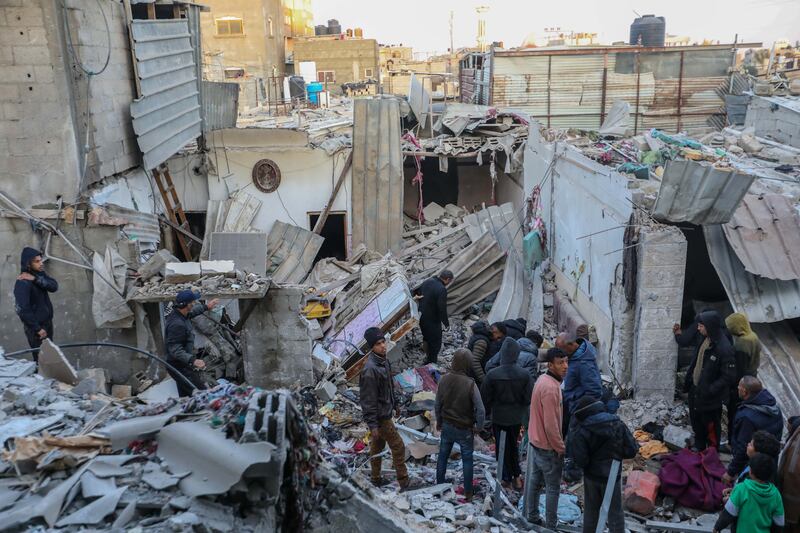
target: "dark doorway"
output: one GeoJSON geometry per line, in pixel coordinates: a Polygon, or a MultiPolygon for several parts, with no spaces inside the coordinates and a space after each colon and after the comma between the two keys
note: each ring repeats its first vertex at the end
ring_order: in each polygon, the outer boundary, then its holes
{"type": "Polygon", "coordinates": [[[724,304],[728,302],[728,298],[718,274],[710,260],[702,226],[688,224],[683,226],[679,226],[687,240],[687,258],[683,299],[682,322],[684,326],[692,322],[697,311],[693,302],[703,302],[709,304],[724,304]]]}
{"type": "MultiPolygon", "coordinates": [[[[347,233],[346,216],[346,212],[332,212],[328,216],[320,234],[325,240],[317,255],[314,260],[314,263],[323,258],[332,257],[341,260],[345,260],[347,255],[346,250],[346,239],[347,233]]],[[[309,221],[309,227],[314,228],[321,212],[308,213],[309,221]]]]}
{"type": "Polygon", "coordinates": [[[422,187],[424,206],[434,201],[441,206],[449,204],[458,205],[459,197],[459,187],[457,159],[453,158],[449,160],[447,172],[441,172],[439,165],[439,159],[435,157],[426,157],[422,162],[423,183],[422,187]]]}

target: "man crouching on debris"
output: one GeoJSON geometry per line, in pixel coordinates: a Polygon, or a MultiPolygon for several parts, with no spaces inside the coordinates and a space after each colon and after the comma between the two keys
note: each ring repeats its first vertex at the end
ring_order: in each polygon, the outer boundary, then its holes
{"type": "Polygon", "coordinates": [[[393,464],[401,490],[406,489],[409,485],[409,479],[405,461],[405,448],[402,440],[396,429],[392,419],[393,414],[399,416],[399,409],[394,398],[393,378],[390,364],[386,357],[387,347],[383,332],[378,327],[372,327],[365,330],[364,337],[370,350],[366,363],[359,376],[360,401],[363,418],[371,432],[370,447],[371,479],[373,484],[380,486],[386,483],[381,474],[382,458],[376,456],[382,452],[387,444],[391,451],[393,464]]]}
{"type": "MultiPolygon", "coordinates": [[[[21,272],[17,279],[14,287],[15,309],[23,324],[26,337],[31,348],[39,348],[45,338],[53,339],[53,309],[48,293],[58,291],[58,283],[45,272],[41,252],[33,248],[25,247],[21,254],[21,272]]],[[[38,365],[38,350],[31,353],[34,360],[38,365]]]]}
{"type": "MultiPolygon", "coordinates": [[[[191,382],[198,389],[205,389],[205,385],[196,370],[202,370],[205,366],[204,361],[195,357],[194,348],[194,332],[191,319],[215,307],[219,301],[215,299],[210,301],[206,304],[200,303],[195,303],[200,297],[200,293],[190,290],[182,290],[177,294],[172,311],[165,319],[165,342],[167,350],[167,362],[174,367],[180,374],[191,382]]],[[[167,368],[168,372],[176,382],[179,393],[181,397],[192,395],[193,390],[174,370],[167,368]]]]}
{"type": "Polygon", "coordinates": [[[451,371],[443,376],[438,385],[435,407],[437,429],[441,432],[439,452],[437,462],[437,484],[445,483],[447,464],[454,442],[458,443],[461,450],[464,480],[464,495],[467,501],[471,501],[473,494],[473,435],[484,427],[485,411],[478,387],[473,379],[467,375],[472,353],[464,348],[455,351],[451,371]]]}
{"type": "MultiPolygon", "coordinates": [[[[583,470],[584,490],[584,510],[583,533],[593,533],[597,528],[597,524],[613,460],[631,459],[636,456],[638,446],[629,429],[615,414],[607,413],[604,403],[586,395],[578,400],[574,414],[575,423],[570,429],[567,444],[575,464],[583,470]]],[[[610,533],[625,533],[625,521],[621,491],[621,463],[612,494],[608,515],[607,525],[610,533]]]]}

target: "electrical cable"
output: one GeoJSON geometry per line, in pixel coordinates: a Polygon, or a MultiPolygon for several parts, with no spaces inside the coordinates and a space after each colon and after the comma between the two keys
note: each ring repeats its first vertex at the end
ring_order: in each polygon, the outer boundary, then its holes
{"type": "MultiPolygon", "coordinates": [[[[79,343],[69,343],[56,345],[60,348],[97,347],[112,347],[125,349],[139,353],[159,362],[174,372],[187,384],[194,390],[198,390],[196,386],[176,368],[158,356],[150,352],[131,346],[117,343],[103,342],[83,342],[79,343]]],[[[38,348],[30,348],[4,354],[5,357],[13,357],[41,350],[38,348]]]]}
{"type": "Polygon", "coordinates": [[[287,215],[292,222],[295,226],[299,226],[299,224],[294,220],[282,199],[279,190],[276,189],[274,192],[275,192],[277,196],[287,215]]]}

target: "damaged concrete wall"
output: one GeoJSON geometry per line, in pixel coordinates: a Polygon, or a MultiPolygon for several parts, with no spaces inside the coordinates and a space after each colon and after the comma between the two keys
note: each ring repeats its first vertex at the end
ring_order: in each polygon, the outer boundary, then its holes
{"type": "Polygon", "coordinates": [[[636,323],[634,338],[633,384],[636,397],[655,396],[670,401],[674,396],[678,349],[671,329],[673,324],[680,323],[686,262],[687,244],[685,237],[677,227],[662,226],[658,228],[641,228],[638,247],[639,257],[638,287],[635,307],[636,323]]]}
{"type": "Polygon", "coordinates": [[[244,355],[244,364],[245,378],[248,384],[268,389],[281,388],[290,388],[297,384],[303,386],[313,384],[312,351],[312,342],[307,330],[304,319],[299,315],[303,300],[303,287],[271,287],[265,298],[260,300],[246,322],[242,332],[242,348],[244,355]]]}
{"type": "MultiPolygon", "coordinates": [[[[491,205],[492,191],[491,179],[489,174],[488,165],[480,166],[473,164],[466,164],[462,162],[458,167],[458,200],[457,205],[471,210],[480,209],[483,204],[491,205]]],[[[409,157],[404,166],[404,213],[415,218],[419,199],[419,187],[410,183],[416,173],[416,169],[411,161],[409,157]]],[[[520,189],[519,198],[508,198],[504,201],[516,202],[522,200],[522,193],[520,189]]],[[[455,164],[457,160],[451,159],[449,165],[455,164]]],[[[507,179],[501,174],[501,181],[507,179]]]]}
{"type": "Polygon", "coordinates": [[[748,105],[745,123],[745,127],[754,127],[756,135],[798,148],[800,148],[800,109],[796,100],[780,97],[766,97],[754,96],[748,105]]]}
{"type": "MultiPolygon", "coordinates": [[[[208,182],[210,200],[225,200],[236,191],[243,189],[262,203],[251,225],[259,231],[269,232],[276,220],[310,229],[308,213],[322,211],[329,199],[334,186],[345,163],[346,153],[340,152],[336,155],[330,155],[322,149],[308,147],[308,137],[305,132],[286,129],[266,128],[242,128],[213,132],[209,140],[209,146],[212,152],[211,163],[218,166],[215,173],[211,170],[208,182]],[[252,168],[260,159],[270,159],[278,165],[281,173],[280,187],[273,193],[260,192],[253,184],[252,168]]],[[[350,207],[350,171],[332,206],[333,211],[347,211],[348,239],[351,232],[350,207]]]]}

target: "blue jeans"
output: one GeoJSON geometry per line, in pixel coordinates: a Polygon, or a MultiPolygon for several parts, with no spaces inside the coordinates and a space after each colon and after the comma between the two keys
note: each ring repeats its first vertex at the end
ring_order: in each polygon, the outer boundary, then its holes
{"type": "Polygon", "coordinates": [[[452,425],[447,422],[443,422],[440,438],[440,445],[437,463],[437,484],[445,483],[445,478],[449,456],[451,454],[454,443],[458,443],[461,449],[464,480],[464,492],[473,492],[473,434],[471,429],[461,429],[452,425]]]}
{"type": "Polygon", "coordinates": [[[557,523],[557,513],[563,460],[555,451],[539,449],[529,444],[528,453],[532,455],[527,463],[531,471],[527,473],[527,482],[525,488],[526,519],[532,522],[540,518],[539,507],[539,500],[542,489],[544,486],[546,497],[545,527],[555,530],[557,523]]]}

